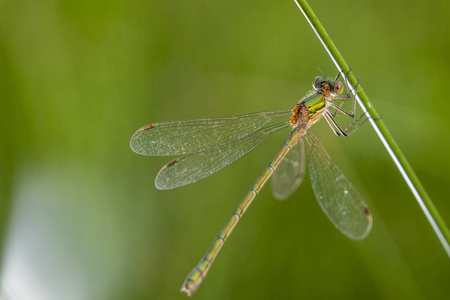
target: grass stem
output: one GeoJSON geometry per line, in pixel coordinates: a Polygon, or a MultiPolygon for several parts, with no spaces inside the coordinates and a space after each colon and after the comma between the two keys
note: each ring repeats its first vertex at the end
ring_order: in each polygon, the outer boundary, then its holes
{"type": "MultiPolygon", "coordinates": [[[[363,88],[359,84],[357,91],[352,88],[358,84],[356,77],[352,72],[347,77],[349,87],[353,92],[359,104],[370,119],[370,122],[409,187],[426,217],[436,234],[447,254],[450,258],[450,233],[444,221],[415,173],[400,149],[372,104],[365,93],[363,88]]],[[[347,73],[350,69],[342,56],[309,5],[306,0],[294,0],[309,23],[333,61],[339,72],[347,73]]]]}

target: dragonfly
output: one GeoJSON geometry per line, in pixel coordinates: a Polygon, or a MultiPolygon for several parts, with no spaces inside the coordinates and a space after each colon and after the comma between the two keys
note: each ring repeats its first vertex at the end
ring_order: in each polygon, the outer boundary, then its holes
{"type": "Polygon", "coordinates": [[[273,133],[286,128],[291,128],[291,132],[278,152],[233,212],[200,261],[189,274],[180,290],[190,296],[195,292],[205,277],[216,257],[233,230],[259,192],[270,177],[273,194],[276,199],[285,200],[298,188],[304,176],[307,163],[314,193],[323,211],[338,230],[353,240],[361,240],[367,236],[372,226],[372,217],[368,207],[356,189],[338,167],[333,163],[319,140],[309,131],[310,127],[323,117],[337,136],[347,136],[356,131],[367,119],[364,114],[355,119],[356,99],[353,99],[353,108],[344,110],[344,103],[351,100],[351,93],[343,94],[344,84],[338,79],[342,75],[347,85],[347,74],[340,72],[333,80],[319,75],[313,79],[313,89],[308,93],[290,110],[260,112],[231,117],[220,117],[163,122],[146,125],[135,132],[130,141],[131,149],[139,154],[150,156],[161,156],[182,155],[163,166],[155,178],[155,186],[161,190],[172,189],[198,181],[215,173],[239,159],[254,149],[273,133]],[[350,118],[350,125],[343,127],[338,120],[339,115],[350,118]]]}

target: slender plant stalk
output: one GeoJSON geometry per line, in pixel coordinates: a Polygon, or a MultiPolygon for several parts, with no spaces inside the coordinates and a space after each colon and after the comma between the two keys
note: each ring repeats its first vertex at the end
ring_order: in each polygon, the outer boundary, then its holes
{"type": "MultiPolygon", "coordinates": [[[[356,78],[352,72],[347,77],[347,81],[359,104],[370,120],[370,122],[399,170],[420,206],[448,255],[450,258],[450,232],[435,206],[410,165],[398,146],[382,120],[369,100],[360,84],[356,92],[354,88],[358,83],[356,78]]],[[[330,56],[339,71],[345,74],[350,71],[349,67],[309,5],[305,0],[294,0],[302,12],[330,56]]]]}

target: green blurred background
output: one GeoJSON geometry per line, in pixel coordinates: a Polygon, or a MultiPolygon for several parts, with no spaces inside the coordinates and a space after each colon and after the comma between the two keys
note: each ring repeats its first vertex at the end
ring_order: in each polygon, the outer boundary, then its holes
{"type": "MultiPolygon", "coordinates": [[[[0,2],[0,142],[2,285],[6,299],[187,299],[178,289],[243,196],[280,147],[288,132],[276,134],[244,159],[205,180],[171,191],[158,191],[153,184],[158,170],[172,158],[153,158],[136,155],[129,147],[129,139],[140,126],[155,122],[188,118],[235,115],[263,110],[290,109],[311,87],[312,78],[323,73],[335,77],[336,69],[293,1],[117,1],[59,1],[5,0],[0,2]]],[[[194,299],[442,299],[450,293],[450,261],[400,175],[369,124],[347,139],[337,138],[323,121],[313,128],[331,156],[359,190],[372,210],[375,225],[369,237],[359,243],[348,239],[332,226],[317,204],[308,177],[295,194],[283,203],[273,199],[269,187],[264,188],[236,229],[196,294],[194,299]]],[[[450,5],[448,1],[329,1],[310,1],[314,9],[401,147],[445,220],[450,224],[449,178],[450,122],[447,109],[450,42],[450,5]]]]}

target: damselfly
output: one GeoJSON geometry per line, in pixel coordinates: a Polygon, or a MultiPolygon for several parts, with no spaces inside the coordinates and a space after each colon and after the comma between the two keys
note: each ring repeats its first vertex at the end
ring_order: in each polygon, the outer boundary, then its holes
{"type": "Polygon", "coordinates": [[[278,153],[263,172],[237,207],[198,264],[187,277],[181,289],[189,295],[194,293],[206,275],[217,255],[234,228],[265,183],[272,176],[272,188],[275,198],[282,200],[288,198],[300,184],[305,172],[305,146],[309,145],[307,163],[314,193],[321,207],[332,223],[344,234],[354,240],[362,239],[369,233],[372,223],[372,217],[366,204],[352,184],[332,161],[319,141],[308,129],[323,116],[337,136],[347,136],[360,127],[367,119],[364,114],[344,128],[337,120],[339,115],[355,119],[356,99],[352,100],[351,109],[343,109],[346,100],[352,99],[350,91],[343,96],[344,84],[339,80],[340,72],[334,80],[318,76],[313,81],[313,90],[298,102],[292,110],[260,112],[233,117],[210,118],[156,123],[142,127],[131,138],[131,147],[136,153],[151,156],[183,155],[166,164],[158,173],[155,184],[158,189],[171,189],[195,182],[216,172],[234,162],[254,149],[269,135],[284,128],[291,127],[291,132],[278,153]],[[283,121],[272,125],[277,119],[283,121]]]}

